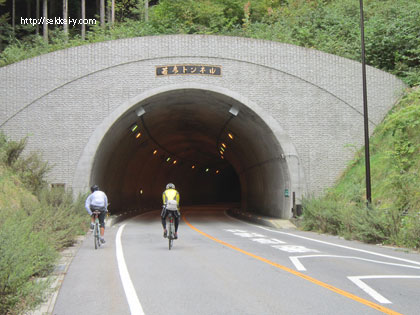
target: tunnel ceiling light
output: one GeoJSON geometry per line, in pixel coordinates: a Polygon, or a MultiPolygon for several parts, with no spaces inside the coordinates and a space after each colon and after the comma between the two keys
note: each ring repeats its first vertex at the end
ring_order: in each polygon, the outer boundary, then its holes
{"type": "Polygon", "coordinates": [[[204,171],[209,172],[209,168],[205,168],[207,169],[204,171]]]}
{"type": "Polygon", "coordinates": [[[234,139],[234,135],[233,134],[229,132],[228,135],[229,138],[233,140],[234,139]]]}
{"type": "Polygon", "coordinates": [[[145,112],[145,111],[143,107],[139,107],[136,111],[136,115],[139,117],[143,115],[145,112]]]}
{"type": "Polygon", "coordinates": [[[168,157],[166,160],[166,162],[169,162],[171,159],[171,157],[168,157]]]}
{"type": "Polygon", "coordinates": [[[239,112],[239,109],[234,106],[232,106],[229,111],[229,114],[230,112],[233,116],[237,116],[239,112]]]}
{"type": "Polygon", "coordinates": [[[224,152],[220,150],[221,151],[219,151],[222,156],[224,154],[224,152]]]}
{"type": "Polygon", "coordinates": [[[195,169],[195,165],[191,165],[193,166],[190,168],[195,169]]]}
{"type": "Polygon", "coordinates": [[[133,124],[130,128],[132,132],[134,132],[138,129],[138,125],[137,124],[133,124]]]}
{"type": "Polygon", "coordinates": [[[141,137],[142,134],[139,132],[136,134],[136,137],[137,139],[141,137]]]}
{"type": "Polygon", "coordinates": [[[224,159],[224,156],[223,155],[219,156],[222,158],[220,159],[224,159]]]}
{"type": "Polygon", "coordinates": [[[225,143],[222,142],[221,145],[224,149],[225,148],[227,147],[225,143]]]}
{"type": "Polygon", "coordinates": [[[158,151],[156,149],[153,151],[153,155],[156,155],[158,151]]]}
{"type": "Polygon", "coordinates": [[[173,164],[177,164],[177,160],[175,160],[174,159],[173,164]]]}
{"type": "Polygon", "coordinates": [[[223,146],[221,147],[220,148],[221,151],[225,152],[225,148],[223,146]]]}
{"type": "Polygon", "coordinates": [[[215,173],[218,174],[219,174],[220,171],[218,170],[217,169],[215,173]]]}
{"type": "Polygon", "coordinates": [[[141,193],[139,194],[143,194],[143,190],[141,188],[139,192],[141,193]]]}

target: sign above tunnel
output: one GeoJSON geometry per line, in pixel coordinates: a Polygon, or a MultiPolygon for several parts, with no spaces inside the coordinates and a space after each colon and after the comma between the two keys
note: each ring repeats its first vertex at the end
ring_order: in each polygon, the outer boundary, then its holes
{"type": "Polygon", "coordinates": [[[156,76],[180,75],[186,75],[191,74],[200,75],[204,75],[221,76],[222,72],[221,66],[207,65],[196,65],[187,64],[183,65],[174,65],[156,66],[156,76]]]}

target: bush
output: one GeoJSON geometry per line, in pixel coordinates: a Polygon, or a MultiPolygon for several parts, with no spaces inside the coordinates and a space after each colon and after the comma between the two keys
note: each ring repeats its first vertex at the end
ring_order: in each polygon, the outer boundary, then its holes
{"type": "Polygon", "coordinates": [[[35,194],[39,193],[43,188],[47,186],[47,182],[45,178],[50,168],[47,162],[42,161],[40,154],[32,152],[25,157],[21,157],[27,142],[27,137],[19,141],[8,141],[4,135],[0,133],[0,153],[1,161],[15,172],[28,190],[35,194]]]}
{"type": "Polygon", "coordinates": [[[302,203],[303,211],[303,219],[301,227],[305,230],[315,230],[324,233],[339,234],[341,228],[340,226],[341,224],[339,212],[340,205],[337,200],[333,200],[329,198],[307,198],[309,199],[304,198],[302,203]]]}
{"type": "Polygon", "coordinates": [[[321,197],[307,199],[303,201],[303,215],[300,223],[302,228],[341,235],[347,238],[355,239],[370,243],[381,243],[420,249],[420,216],[419,212],[420,202],[420,177],[418,171],[420,167],[420,95],[420,88],[413,88],[408,93],[376,129],[374,135],[371,139],[372,146],[371,155],[371,173],[373,202],[368,209],[365,203],[365,172],[363,151],[357,152],[354,161],[350,164],[336,185],[321,197]]]}
{"type": "MultiPolygon", "coordinates": [[[[7,314],[12,313],[19,314],[24,309],[32,305],[27,304],[29,301],[40,302],[41,296],[38,294],[45,288],[46,283],[36,281],[36,277],[45,277],[53,268],[57,253],[51,245],[49,241],[49,237],[46,231],[34,231],[35,217],[26,215],[21,211],[17,212],[9,211],[9,215],[0,227],[0,314],[7,314]]],[[[2,208],[2,212],[8,211],[2,208]]]]}
{"type": "Polygon", "coordinates": [[[88,226],[89,219],[83,208],[84,198],[80,197],[74,202],[71,191],[57,188],[49,189],[44,177],[49,169],[37,154],[30,154],[25,158],[21,157],[27,140],[23,140],[18,142],[8,141],[4,135],[0,133],[0,183],[2,187],[0,194],[0,314],[21,314],[40,303],[48,284],[48,276],[54,266],[59,251],[65,247],[72,245],[77,235],[85,233],[88,226]],[[46,277],[47,280],[39,280],[46,277]]]}

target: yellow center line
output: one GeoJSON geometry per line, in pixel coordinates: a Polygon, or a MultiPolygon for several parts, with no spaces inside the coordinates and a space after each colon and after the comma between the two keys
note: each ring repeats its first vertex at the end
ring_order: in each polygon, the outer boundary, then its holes
{"type": "Polygon", "coordinates": [[[340,289],[316,279],[307,275],[271,261],[262,257],[256,255],[241,249],[235,246],[218,239],[198,229],[194,226],[186,219],[185,214],[182,217],[186,224],[192,229],[206,237],[212,240],[225,246],[261,261],[278,268],[311,282],[315,284],[328,289],[343,296],[365,305],[377,310],[386,314],[395,315],[402,315],[402,314],[385,307],[362,298],[348,292],[340,289]]]}

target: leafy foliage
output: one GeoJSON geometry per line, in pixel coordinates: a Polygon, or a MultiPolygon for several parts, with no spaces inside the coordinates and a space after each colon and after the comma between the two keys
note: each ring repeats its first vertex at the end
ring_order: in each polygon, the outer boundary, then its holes
{"type": "Polygon", "coordinates": [[[0,133],[0,266],[0,314],[21,314],[26,310],[35,306],[42,300],[44,292],[48,285],[48,276],[54,267],[58,255],[58,251],[74,242],[75,236],[86,231],[88,218],[83,209],[83,198],[73,201],[72,194],[61,189],[49,189],[45,177],[48,167],[36,154],[29,154],[26,158],[21,156],[25,147],[26,139],[16,142],[7,140],[5,136],[0,133]],[[46,277],[45,281],[39,279],[46,277]]]}
{"type": "MultiPolygon", "coordinates": [[[[0,35],[0,42],[0,53],[0,66],[63,48],[106,40],[131,37],[164,34],[211,34],[240,36],[279,41],[315,49],[355,60],[360,60],[360,9],[358,1],[350,0],[180,0],[161,0],[149,9],[149,22],[144,19],[144,0],[124,0],[116,2],[116,25],[109,25],[104,31],[98,24],[89,27],[87,39],[83,41],[77,33],[78,29],[72,29],[70,38],[61,34],[61,30],[57,28],[51,31],[49,43],[45,43],[39,36],[33,35],[33,27],[18,26],[17,38],[13,38],[7,16],[0,18],[0,35]]],[[[368,64],[399,76],[411,86],[420,84],[420,2],[411,0],[365,0],[365,29],[366,59],[368,64]]]]}
{"type": "Polygon", "coordinates": [[[414,88],[409,92],[376,129],[372,138],[371,161],[372,187],[373,203],[368,209],[364,203],[365,198],[364,180],[364,157],[362,151],[358,152],[356,158],[349,166],[338,183],[321,197],[305,199],[303,205],[304,209],[301,225],[305,229],[322,231],[368,242],[392,244],[412,248],[420,249],[420,190],[420,179],[418,171],[420,166],[420,88],[414,88]]]}
{"type": "Polygon", "coordinates": [[[27,140],[26,138],[19,141],[7,141],[3,134],[0,137],[3,145],[0,148],[0,154],[3,163],[17,173],[23,183],[31,192],[36,194],[42,190],[47,184],[44,178],[49,170],[49,167],[47,163],[42,161],[40,155],[36,153],[32,153],[25,157],[20,157],[26,145],[27,140]]]}

